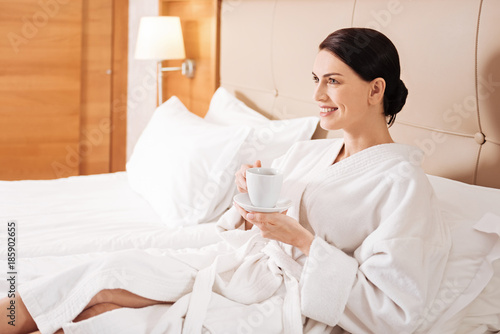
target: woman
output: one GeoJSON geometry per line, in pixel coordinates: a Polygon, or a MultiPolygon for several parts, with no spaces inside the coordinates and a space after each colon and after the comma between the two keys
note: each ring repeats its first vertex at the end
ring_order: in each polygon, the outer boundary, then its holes
{"type": "MultiPolygon", "coordinates": [[[[313,76],[316,86],[314,97],[320,107],[321,125],[326,130],[343,129],[344,139],[310,141],[298,144],[273,164],[286,175],[282,191],[296,204],[287,214],[247,212],[235,204],[218,222],[224,242],[199,251],[147,253],[129,250],[127,259],[115,257],[71,268],[55,277],[22,286],[19,290],[24,299],[17,298],[19,328],[12,328],[0,323],[1,333],[28,332],[38,329],[49,334],[62,326],[67,333],[80,324],[80,332],[94,332],[107,326],[119,326],[107,317],[122,311],[121,322],[133,307],[170,320],[156,328],[157,332],[201,332],[202,326],[214,332],[260,330],[244,317],[257,309],[265,310],[262,324],[267,332],[298,333],[302,332],[329,333],[334,326],[352,333],[407,333],[425,330],[429,324],[424,311],[433,304],[440,284],[450,245],[448,231],[442,223],[433,199],[433,193],[424,173],[416,163],[421,154],[411,147],[394,143],[387,129],[405,103],[407,90],[400,78],[399,58],[394,45],[382,34],[371,29],[349,28],[333,32],[322,42],[313,67],[313,76]],[[150,275],[127,269],[131,262],[140,262],[144,273],[156,268],[150,275]],[[224,320],[219,326],[215,320],[222,316],[224,320]],[[52,282],[57,282],[57,294],[49,290],[56,288],[52,282]],[[227,311],[240,309],[230,316],[227,311]]],[[[236,173],[236,185],[241,192],[246,191],[245,170],[252,166],[246,165],[236,173]]],[[[120,328],[106,327],[108,331],[119,332],[120,328]]],[[[2,310],[9,305],[5,299],[1,304],[2,310]]]]}
{"type": "MultiPolygon", "coordinates": [[[[322,128],[328,130],[344,130],[343,144],[333,163],[338,162],[369,147],[393,142],[387,127],[393,124],[396,115],[404,105],[408,91],[400,78],[400,68],[397,50],[389,39],[374,30],[364,29],[343,29],[329,35],[320,45],[312,73],[316,88],[313,98],[319,104],[322,128]],[[368,44],[358,46],[358,41],[368,40],[368,44]],[[376,40],[371,38],[376,36],[376,40]]],[[[293,224],[298,230],[291,232],[291,238],[296,239],[300,235],[300,241],[293,242],[279,231],[275,238],[298,247],[307,255],[313,239],[313,234],[304,229],[300,224],[293,224]]],[[[246,192],[245,172],[247,168],[261,166],[259,161],[253,166],[243,166],[235,177],[239,192],[246,192]]],[[[265,226],[259,225],[264,234],[271,233],[265,226]]],[[[258,223],[254,217],[246,221],[258,223]]],[[[262,215],[263,219],[270,215],[262,215]]],[[[242,216],[247,217],[241,210],[242,216]]]]}
{"type": "MultiPolygon", "coordinates": [[[[420,167],[421,153],[409,146],[394,143],[388,131],[405,102],[408,91],[400,78],[399,58],[395,47],[387,37],[371,29],[350,28],[337,31],[328,36],[320,45],[313,69],[313,79],[316,85],[314,97],[320,108],[321,127],[328,130],[344,130],[343,140],[327,140],[298,143],[276,165],[291,179],[300,179],[299,189],[285,189],[284,194],[299,193],[293,201],[301,203],[299,212],[290,212],[286,215],[245,212],[241,207],[237,207],[247,226],[256,225],[265,237],[295,246],[308,256],[300,278],[302,315],[332,326],[337,325],[352,333],[402,333],[425,332],[431,321],[427,315],[441,282],[450,247],[449,230],[443,225],[434,200],[433,191],[420,167]],[[304,174],[310,171],[306,177],[293,174],[297,171],[304,174]]],[[[240,191],[246,191],[245,171],[252,166],[243,166],[237,174],[236,183],[240,191]]]]}

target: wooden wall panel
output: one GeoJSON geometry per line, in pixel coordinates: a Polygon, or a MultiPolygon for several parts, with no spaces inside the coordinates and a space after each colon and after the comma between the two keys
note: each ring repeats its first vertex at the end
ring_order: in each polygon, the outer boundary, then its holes
{"type": "Polygon", "coordinates": [[[110,162],[110,144],[111,120],[110,103],[111,99],[112,57],[113,0],[85,0],[83,4],[83,18],[82,69],[82,89],[81,94],[82,98],[80,124],[80,166],[79,173],[85,175],[109,172],[110,162]]]}
{"type": "Polygon", "coordinates": [[[110,166],[110,172],[123,171],[125,170],[127,154],[127,99],[128,57],[128,8],[129,0],[113,0],[113,40],[112,87],[111,110],[111,139],[110,166]]]}
{"type": "Polygon", "coordinates": [[[79,171],[79,140],[81,72],[80,68],[82,43],[82,0],[48,2],[33,0],[22,0],[10,1],[0,0],[0,47],[0,178],[5,180],[14,179],[50,179],[62,174],[67,175],[77,175],[79,171]]]}
{"type": "MultiPolygon", "coordinates": [[[[194,113],[202,116],[206,114],[212,96],[219,84],[218,73],[218,0],[160,0],[160,13],[164,16],[180,16],[187,58],[196,60],[196,70],[194,79],[185,78],[180,72],[163,73],[163,96],[165,101],[174,94],[194,113]]],[[[183,61],[175,60],[162,62],[164,67],[179,66],[183,61]]]]}
{"type": "Polygon", "coordinates": [[[127,74],[128,38],[128,0],[0,0],[0,35],[8,38],[0,38],[0,179],[6,180],[29,179],[50,179],[85,174],[93,174],[124,170],[126,159],[127,74]]]}

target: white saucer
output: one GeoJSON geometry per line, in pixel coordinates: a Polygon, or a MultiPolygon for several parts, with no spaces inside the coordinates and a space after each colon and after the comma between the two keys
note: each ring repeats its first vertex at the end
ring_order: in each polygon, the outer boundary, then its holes
{"type": "Polygon", "coordinates": [[[240,206],[245,210],[249,212],[258,212],[267,213],[278,212],[282,212],[288,209],[292,206],[292,201],[288,199],[279,199],[275,207],[271,208],[265,208],[257,207],[253,206],[249,198],[248,193],[241,193],[234,196],[233,200],[240,206]]]}

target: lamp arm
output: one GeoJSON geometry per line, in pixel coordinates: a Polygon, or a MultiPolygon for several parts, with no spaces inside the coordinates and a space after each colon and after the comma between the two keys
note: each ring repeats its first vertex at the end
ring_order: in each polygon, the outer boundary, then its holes
{"type": "Polygon", "coordinates": [[[158,81],[158,105],[161,105],[163,103],[162,92],[162,82],[163,72],[179,71],[178,70],[182,71],[182,74],[188,78],[193,78],[195,70],[195,60],[187,59],[183,62],[181,67],[162,67],[160,60],[158,63],[158,75],[157,73],[158,81]]]}
{"type": "Polygon", "coordinates": [[[157,79],[158,95],[157,93],[158,99],[158,106],[159,106],[163,103],[162,92],[162,77],[163,77],[162,73],[162,68],[161,61],[158,61],[157,66],[157,79]]]}
{"type": "Polygon", "coordinates": [[[181,67],[161,67],[161,71],[164,72],[174,71],[181,70],[183,75],[184,75],[189,78],[193,78],[194,76],[195,64],[194,60],[188,59],[187,59],[183,62],[181,67]]]}
{"type": "Polygon", "coordinates": [[[163,72],[174,71],[182,70],[182,67],[161,67],[161,71],[163,72]]]}

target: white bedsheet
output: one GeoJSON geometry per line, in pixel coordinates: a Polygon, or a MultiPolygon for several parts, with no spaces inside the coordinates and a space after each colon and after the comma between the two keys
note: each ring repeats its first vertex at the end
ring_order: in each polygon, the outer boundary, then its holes
{"type": "MultiPolygon", "coordinates": [[[[169,248],[200,247],[220,240],[212,223],[182,228],[167,228],[147,202],[129,187],[126,171],[115,173],[72,177],[55,180],[46,180],[0,181],[0,245],[6,244],[7,223],[11,220],[16,221],[16,249],[18,259],[31,257],[68,255],[120,250],[130,248],[169,248]]],[[[6,260],[7,247],[0,247],[0,260],[6,260]]]]}

